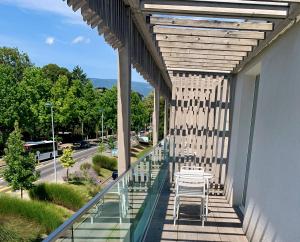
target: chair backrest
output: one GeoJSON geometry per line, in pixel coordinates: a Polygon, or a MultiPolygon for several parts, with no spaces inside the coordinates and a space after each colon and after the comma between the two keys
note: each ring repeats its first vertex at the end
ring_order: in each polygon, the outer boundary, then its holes
{"type": "Polygon", "coordinates": [[[182,166],[180,169],[180,171],[189,170],[197,170],[195,171],[199,170],[203,170],[204,172],[204,168],[199,166],[182,166]]]}
{"type": "Polygon", "coordinates": [[[189,196],[201,196],[205,195],[205,191],[206,185],[205,187],[206,182],[204,178],[204,176],[200,176],[188,175],[182,174],[184,175],[179,175],[176,180],[176,194],[181,194],[189,196]]]}
{"type": "Polygon", "coordinates": [[[183,169],[180,171],[180,175],[190,176],[203,177],[204,175],[204,170],[202,169],[183,169]]]}

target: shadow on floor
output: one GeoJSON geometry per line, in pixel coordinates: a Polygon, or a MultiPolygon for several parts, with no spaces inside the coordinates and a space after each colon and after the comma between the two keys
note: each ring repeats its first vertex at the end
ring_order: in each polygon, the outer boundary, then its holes
{"type": "Polygon", "coordinates": [[[159,199],[158,204],[153,216],[145,241],[148,242],[173,241],[216,241],[239,242],[248,242],[242,229],[242,225],[241,221],[233,208],[229,206],[227,202],[223,196],[210,196],[209,203],[209,215],[204,227],[201,226],[200,215],[200,207],[196,199],[191,198],[185,199],[180,209],[179,219],[176,225],[173,224],[173,207],[174,195],[168,182],[166,182],[161,195],[159,199]]]}

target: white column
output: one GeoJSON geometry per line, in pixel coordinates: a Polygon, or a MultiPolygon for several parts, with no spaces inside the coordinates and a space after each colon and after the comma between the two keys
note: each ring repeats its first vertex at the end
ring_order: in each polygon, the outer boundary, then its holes
{"type": "Polygon", "coordinates": [[[153,126],[153,146],[155,146],[158,142],[159,124],[159,98],[160,100],[159,93],[159,89],[157,88],[155,88],[154,95],[154,103],[153,120],[152,118],[153,126]]]}
{"type": "Polygon", "coordinates": [[[169,101],[166,97],[165,101],[164,114],[164,136],[165,138],[168,134],[168,126],[167,128],[169,113],[169,101]]]}
{"type": "Polygon", "coordinates": [[[119,49],[118,55],[119,67],[117,88],[118,92],[117,118],[118,130],[117,134],[118,142],[118,174],[120,175],[127,170],[130,166],[130,104],[131,82],[131,66],[130,45],[126,43],[125,48],[119,49]]]}

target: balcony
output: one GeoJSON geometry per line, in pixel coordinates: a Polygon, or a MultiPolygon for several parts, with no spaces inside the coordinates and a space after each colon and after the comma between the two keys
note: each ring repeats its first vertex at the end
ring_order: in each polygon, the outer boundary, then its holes
{"type": "Polygon", "coordinates": [[[173,193],[172,184],[170,181],[169,156],[170,147],[168,137],[157,144],[151,152],[134,164],[132,168],[119,177],[116,181],[97,195],[85,206],[75,214],[48,237],[45,241],[150,241],[240,241],[238,242],[247,241],[242,230],[241,223],[234,209],[229,206],[224,196],[210,196],[209,203],[209,215],[204,227],[201,226],[199,215],[199,205],[195,199],[189,198],[181,208],[179,220],[177,225],[173,224],[172,212],[173,206],[173,193]]]}

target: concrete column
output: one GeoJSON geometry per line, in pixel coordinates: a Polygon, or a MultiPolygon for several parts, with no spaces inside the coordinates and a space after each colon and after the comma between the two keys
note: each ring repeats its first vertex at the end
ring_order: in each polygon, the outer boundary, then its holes
{"type": "Polygon", "coordinates": [[[126,44],[123,48],[118,50],[118,81],[117,86],[118,94],[117,117],[117,126],[118,150],[118,174],[120,175],[127,170],[130,166],[130,104],[131,82],[131,67],[130,44],[130,39],[128,35],[128,39],[126,44]]]}
{"type": "Polygon", "coordinates": [[[168,134],[168,126],[167,128],[169,113],[169,101],[166,97],[165,101],[164,114],[164,136],[165,138],[168,134]]]}
{"type": "Polygon", "coordinates": [[[154,95],[154,103],[153,120],[152,118],[153,126],[153,146],[155,146],[158,142],[159,124],[159,101],[160,97],[159,90],[158,88],[155,88],[154,95]]]}

